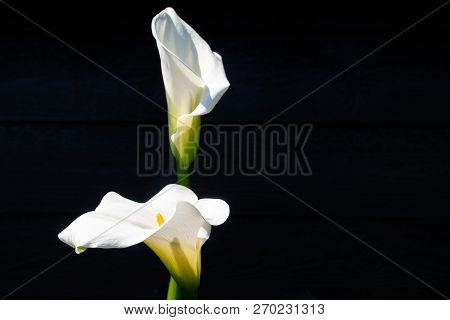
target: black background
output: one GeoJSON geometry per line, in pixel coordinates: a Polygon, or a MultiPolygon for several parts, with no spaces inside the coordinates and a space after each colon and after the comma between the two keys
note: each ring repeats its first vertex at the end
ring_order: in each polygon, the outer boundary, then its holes
{"type": "MultiPolygon", "coordinates": [[[[273,121],[282,125],[310,123],[315,125],[305,149],[313,171],[312,176],[274,177],[274,181],[329,217],[446,296],[450,294],[449,213],[450,63],[449,24],[450,4],[429,17],[273,121]]],[[[137,201],[144,201],[176,177],[137,177],[136,172],[136,132],[138,124],[165,124],[167,114],[0,2],[0,257],[0,294],[4,296],[71,251],[55,236],[78,215],[94,208],[105,193],[112,190],[137,201]]],[[[277,2],[228,2],[98,1],[6,2],[162,106],[165,102],[159,57],[150,29],[151,17],[170,5],[207,40],[211,47],[222,55],[231,87],[213,112],[201,120],[208,124],[262,124],[442,4],[443,1],[277,2]]],[[[200,197],[221,197],[231,205],[231,216],[224,226],[215,228],[203,251],[201,298],[273,298],[372,299],[444,298],[438,293],[352,237],[261,176],[193,176],[192,187],[200,197]]],[[[72,255],[13,294],[8,298],[108,298],[139,299],[164,298],[168,275],[154,254],[142,244],[125,250],[89,250],[81,256],[72,255]]]]}

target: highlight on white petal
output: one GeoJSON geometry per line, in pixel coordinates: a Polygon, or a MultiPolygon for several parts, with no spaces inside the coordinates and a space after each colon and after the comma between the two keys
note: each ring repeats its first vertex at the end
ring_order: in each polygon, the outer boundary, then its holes
{"type": "Polygon", "coordinates": [[[229,206],[225,201],[218,199],[210,199],[204,198],[206,199],[201,199],[196,202],[195,205],[202,215],[207,222],[211,225],[215,226],[219,225],[223,223],[227,220],[230,211],[229,206]]]}
{"type": "Polygon", "coordinates": [[[209,224],[207,224],[200,228],[197,234],[197,238],[204,239],[205,241],[210,238],[209,237],[211,232],[211,225],[209,224]]]}
{"type": "Polygon", "coordinates": [[[75,220],[65,229],[58,235],[59,239],[75,249],[76,253],[84,252],[88,248],[102,248],[106,249],[117,248],[125,248],[139,243],[143,241],[157,229],[151,225],[150,221],[137,224],[126,219],[119,218],[93,211],[82,215],[75,220]]]}
{"type": "Polygon", "coordinates": [[[198,287],[201,268],[200,261],[201,247],[209,236],[211,227],[205,220],[196,207],[191,203],[182,201],[178,203],[175,211],[172,215],[157,232],[144,241],[159,257],[180,286],[185,287],[198,287]]]}
{"type": "Polygon", "coordinates": [[[145,227],[148,223],[148,217],[144,214],[137,214],[129,215],[130,213],[140,209],[144,206],[144,203],[141,203],[130,200],[114,192],[108,192],[102,199],[100,203],[97,207],[94,212],[98,215],[102,215],[108,217],[112,219],[119,220],[127,218],[128,222],[139,225],[143,224],[145,227]]]}
{"type": "Polygon", "coordinates": [[[177,203],[181,201],[187,201],[185,202],[195,203],[198,199],[197,195],[193,191],[186,187],[176,184],[170,184],[165,187],[148,201],[152,206],[154,213],[159,213],[163,216],[164,220],[167,220],[171,214],[175,211],[177,203]]]}

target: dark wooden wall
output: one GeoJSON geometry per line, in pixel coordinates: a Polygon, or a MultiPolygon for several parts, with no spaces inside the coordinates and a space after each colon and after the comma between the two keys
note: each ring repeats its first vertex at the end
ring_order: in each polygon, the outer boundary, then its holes
{"type": "MultiPolygon", "coordinates": [[[[312,123],[314,128],[305,149],[313,172],[312,176],[274,177],[275,181],[329,216],[344,221],[364,238],[373,241],[443,290],[447,290],[448,242],[445,232],[449,217],[450,95],[450,48],[448,40],[449,7],[439,11],[273,121],[282,125],[312,123]],[[415,265],[417,255],[423,255],[438,243],[440,250],[423,265],[415,265]],[[404,246],[389,250],[389,243],[410,243],[421,250],[404,255],[404,246]]],[[[55,234],[78,214],[92,209],[106,192],[113,190],[138,201],[144,201],[164,185],[175,181],[174,177],[140,177],[136,175],[136,131],[139,124],[164,125],[167,115],[153,104],[0,3],[0,214],[4,219],[3,241],[14,235],[19,225],[27,224],[27,231],[19,232],[24,248],[30,240],[62,253],[55,234]],[[39,230],[47,230],[44,239],[39,238],[39,230]]],[[[71,3],[29,4],[22,2],[9,2],[24,13],[146,96],[166,107],[157,50],[150,31],[151,17],[170,4],[207,39],[213,49],[222,55],[231,87],[212,114],[205,116],[202,121],[207,124],[262,124],[437,7],[438,1],[422,3],[401,2],[394,4],[377,2],[326,4],[300,3],[297,9],[288,3],[236,5],[229,3],[211,13],[199,4],[137,2],[133,4],[75,2],[71,3]]],[[[229,228],[214,245],[223,246],[230,252],[246,235],[252,239],[246,244],[258,247],[257,236],[276,222],[276,243],[265,240],[268,252],[254,251],[247,262],[234,262],[232,274],[222,279],[208,278],[204,281],[219,281],[223,289],[220,294],[206,288],[209,297],[230,297],[243,278],[250,279],[236,298],[252,297],[251,286],[257,287],[263,277],[276,294],[260,297],[285,297],[276,284],[292,282],[285,295],[299,298],[307,288],[316,297],[435,297],[413,279],[400,277],[400,286],[387,280],[397,277],[397,270],[375,255],[364,258],[376,267],[364,269],[357,276],[344,259],[358,265],[361,248],[345,251],[346,235],[328,231],[329,226],[317,227],[313,212],[263,178],[238,175],[227,177],[220,175],[213,177],[194,176],[191,183],[199,195],[225,198],[232,207],[235,229],[229,228]],[[302,228],[293,231],[288,241],[299,246],[294,254],[285,249],[275,253],[289,224],[289,216],[302,228]],[[341,244],[343,255],[325,254],[328,237],[341,244]],[[306,243],[311,261],[300,253],[306,243]],[[278,256],[279,265],[263,254],[278,256]],[[384,285],[378,288],[371,274],[384,285]],[[321,269],[328,258],[331,264],[321,269]]],[[[8,289],[29,275],[10,245],[7,257],[13,262],[6,270],[8,289]]],[[[34,246],[27,254],[41,257],[32,267],[37,270],[58,255],[49,252],[48,257],[34,246]]],[[[53,297],[52,292],[42,292],[33,287],[21,297],[53,297]]],[[[110,292],[93,290],[89,297],[121,297],[110,292]]],[[[160,297],[161,291],[148,292],[142,288],[138,297],[160,297]]],[[[63,291],[63,297],[81,297],[81,286],[75,292],[63,291]]],[[[222,268],[206,258],[206,268],[222,268]]],[[[54,278],[46,285],[57,286],[54,278]]],[[[112,276],[122,269],[110,270],[112,276]]]]}

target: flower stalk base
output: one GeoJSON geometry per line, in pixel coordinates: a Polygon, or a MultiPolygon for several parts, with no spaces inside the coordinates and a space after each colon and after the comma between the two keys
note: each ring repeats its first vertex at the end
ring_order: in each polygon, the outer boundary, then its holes
{"type": "Polygon", "coordinates": [[[180,287],[172,277],[170,277],[169,285],[168,290],[167,296],[167,300],[183,300],[183,295],[181,287],[180,287]]]}

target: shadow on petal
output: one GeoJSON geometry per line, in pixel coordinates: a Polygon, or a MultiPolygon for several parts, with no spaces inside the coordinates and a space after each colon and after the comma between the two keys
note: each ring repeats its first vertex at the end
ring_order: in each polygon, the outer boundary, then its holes
{"type": "MultiPolygon", "coordinates": [[[[174,238],[170,244],[170,248],[176,265],[181,274],[173,275],[177,281],[181,286],[186,286],[186,280],[188,280],[190,286],[192,286],[192,280],[195,279],[198,284],[198,280],[199,274],[196,272],[197,268],[194,269],[194,267],[183,250],[181,246],[180,242],[178,238],[174,238]],[[182,279],[179,279],[181,275],[182,279]]],[[[198,259],[194,259],[193,261],[197,262],[198,259]]]]}

